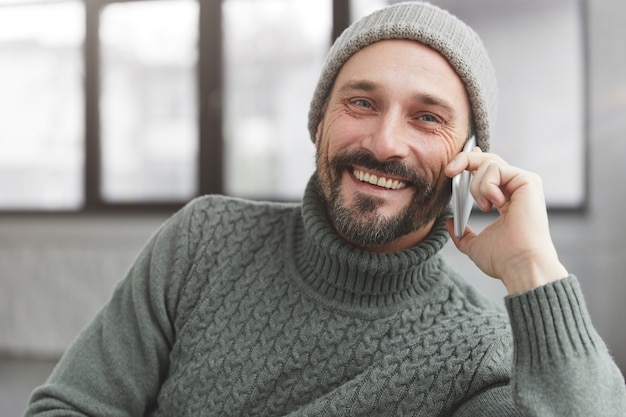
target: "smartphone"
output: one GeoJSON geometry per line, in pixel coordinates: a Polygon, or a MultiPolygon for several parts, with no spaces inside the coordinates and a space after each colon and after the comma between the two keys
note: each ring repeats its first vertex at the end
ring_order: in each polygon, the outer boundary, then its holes
{"type": "MultiPolygon", "coordinates": [[[[454,176],[452,182],[452,203],[454,226],[454,234],[458,239],[462,236],[467,224],[474,202],[470,192],[470,183],[472,178],[472,174],[466,170],[454,176]]],[[[467,142],[464,147],[462,152],[471,152],[476,145],[476,140],[473,135],[467,142]]]]}

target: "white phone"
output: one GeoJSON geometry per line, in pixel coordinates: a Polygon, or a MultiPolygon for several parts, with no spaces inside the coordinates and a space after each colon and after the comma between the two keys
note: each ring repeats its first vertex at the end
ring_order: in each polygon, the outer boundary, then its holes
{"type": "MultiPolygon", "coordinates": [[[[452,203],[454,226],[454,233],[457,238],[460,238],[463,234],[467,224],[473,205],[474,200],[470,192],[470,183],[472,178],[472,174],[466,170],[454,176],[452,182],[452,203]]],[[[471,152],[476,145],[476,140],[473,135],[467,142],[463,148],[463,152],[471,152]]]]}

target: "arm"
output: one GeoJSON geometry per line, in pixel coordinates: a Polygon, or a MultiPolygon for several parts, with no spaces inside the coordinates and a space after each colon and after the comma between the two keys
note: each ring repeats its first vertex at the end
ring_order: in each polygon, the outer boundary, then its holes
{"type": "MultiPolygon", "coordinates": [[[[460,154],[447,167],[446,174],[452,176],[464,169],[474,171],[474,177],[470,190],[481,210],[488,210],[495,205],[500,217],[478,234],[468,227],[461,239],[452,238],[456,246],[471,258],[484,273],[502,280],[509,293],[505,301],[511,322],[514,345],[514,354],[510,393],[516,408],[526,416],[584,416],[591,415],[614,416],[622,415],[626,406],[626,391],[623,378],[591,323],[576,279],[570,275],[560,262],[550,236],[547,215],[541,182],[538,176],[507,164],[497,156],[476,150],[471,153],[460,154]]],[[[452,225],[450,220],[447,227],[452,233],[452,225]]],[[[489,397],[483,393],[482,398],[489,397]]]]}
{"type": "Polygon", "coordinates": [[[178,294],[186,268],[185,212],[183,211],[168,221],[150,241],[141,253],[125,279],[117,286],[111,299],[66,352],[56,367],[46,384],[34,391],[25,416],[91,416],[104,415],[135,416],[144,415],[155,403],[160,386],[168,369],[168,360],[170,349],[174,341],[174,330],[173,323],[178,294]]]}
{"type": "Polygon", "coordinates": [[[514,348],[512,390],[516,405],[528,416],[623,416],[626,409],[626,390],[621,373],[612,360],[603,342],[593,327],[577,280],[572,276],[516,296],[508,296],[505,301],[512,325],[514,348]]]}

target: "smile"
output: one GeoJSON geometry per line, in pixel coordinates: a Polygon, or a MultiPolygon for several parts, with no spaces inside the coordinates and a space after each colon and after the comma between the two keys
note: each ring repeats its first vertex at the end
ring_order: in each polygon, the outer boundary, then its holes
{"type": "Polygon", "coordinates": [[[389,179],[382,176],[379,177],[373,174],[371,174],[355,168],[353,171],[353,176],[357,179],[362,182],[367,183],[391,190],[397,190],[405,188],[408,184],[404,181],[395,179],[389,179]]]}

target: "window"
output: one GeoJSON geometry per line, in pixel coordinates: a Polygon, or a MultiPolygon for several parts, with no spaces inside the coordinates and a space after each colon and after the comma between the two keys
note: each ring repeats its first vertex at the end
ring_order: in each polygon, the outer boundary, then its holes
{"type": "Polygon", "coordinates": [[[76,210],[83,204],[84,140],[82,77],[84,70],[81,51],[85,31],[83,3],[79,1],[68,1],[60,3],[0,7],[0,113],[2,119],[0,129],[0,208],[7,210],[39,209],[50,210],[76,210]]]}
{"type": "Polygon", "coordinates": [[[115,3],[109,4],[102,8],[99,30],[100,56],[100,107],[101,187],[102,198],[108,202],[169,201],[185,201],[197,194],[197,181],[198,123],[196,66],[197,60],[199,5],[194,0],[169,0],[115,3]]]}
{"type": "Polygon", "coordinates": [[[314,147],[309,137],[307,126],[308,107],[329,45],[332,25],[330,1],[291,0],[227,0],[223,2],[224,42],[224,77],[225,190],[227,194],[250,197],[267,197],[284,200],[300,200],[306,183],[315,167],[314,147]]]}
{"type": "MultiPolygon", "coordinates": [[[[198,194],[219,193],[252,198],[298,200],[314,166],[314,149],[307,130],[308,105],[332,38],[353,20],[393,0],[0,0],[0,115],[0,211],[64,212],[141,209],[174,209],[198,194]]],[[[585,203],[585,119],[581,5],[575,0],[500,2],[496,0],[434,0],[466,21],[483,37],[499,74],[502,101],[492,149],[511,162],[542,174],[550,207],[577,207],[585,203]],[[554,59],[542,76],[532,64],[538,60],[554,59]],[[512,55],[510,45],[520,45],[512,55]]]]}

